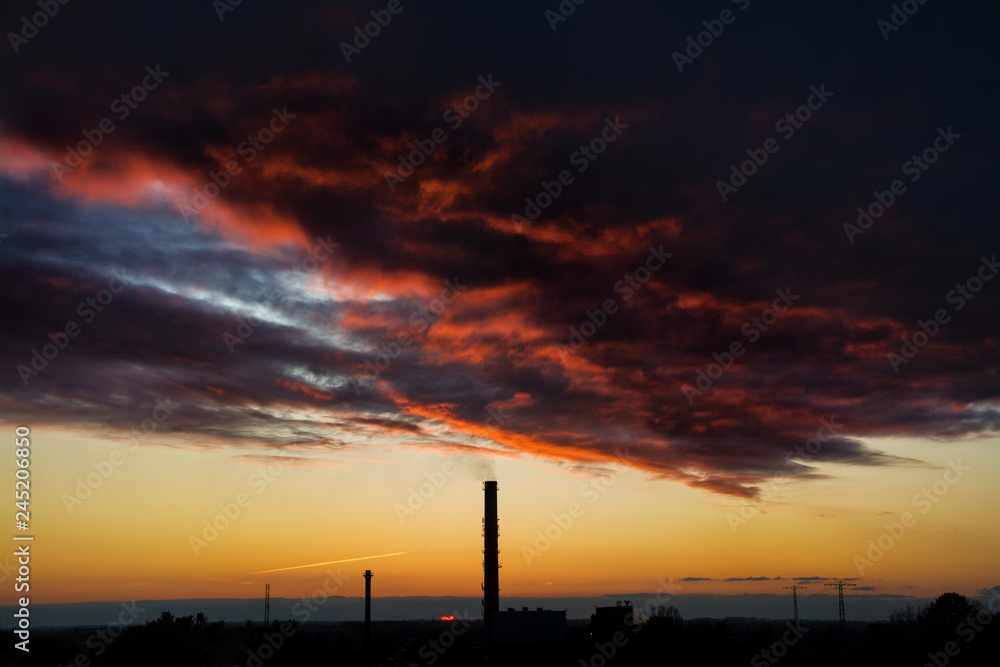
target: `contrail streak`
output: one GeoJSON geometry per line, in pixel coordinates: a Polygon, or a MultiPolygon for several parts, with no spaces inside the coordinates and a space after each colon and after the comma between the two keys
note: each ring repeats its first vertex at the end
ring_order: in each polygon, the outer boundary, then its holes
{"type": "Polygon", "coordinates": [[[324,565],[357,561],[380,558],[405,554],[410,552],[396,552],[379,555],[353,558],[322,562],[312,564],[279,568],[254,572],[248,574],[256,574],[305,568],[324,565]]]}

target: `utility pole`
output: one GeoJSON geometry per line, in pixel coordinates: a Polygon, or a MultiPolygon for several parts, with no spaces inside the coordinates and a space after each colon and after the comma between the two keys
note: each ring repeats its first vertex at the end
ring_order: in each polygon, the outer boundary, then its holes
{"type": "Polygon", "coordinates": [[[801,589],[805,589],[806,587],[802,585],[794,584],[794,585],[782,587],[785,589],[791,589],[793,592],[793,620],[796,625],[798,625],[799,613],[798,615],[797,596],[797,590],[801,589]]]}
{"type": "Polygon", "coordinates": [[[837,582],[824,584],[829,587],[837,587],[839,595],[839,616],[840,628],[842,631],[846,629],[846,620],[843,589],[846,585],[847,587],[856,586],[856,584],[850,583],[840,580],[838,580],[837,582]]]}

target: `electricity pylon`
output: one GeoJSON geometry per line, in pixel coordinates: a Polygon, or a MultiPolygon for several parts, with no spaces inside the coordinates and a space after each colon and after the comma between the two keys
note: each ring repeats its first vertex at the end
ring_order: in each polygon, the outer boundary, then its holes
{"type": "Polygon", "coordinates": [[[840,580],[834,582],[825,584],[826,586],[833,587],[837,587],[839,594],[839,621],[841,630],[846,629],[846,619],[844,601],[844,595],[843,588],[846,586],[856,586],[856,584],[850,583],[840,580]]]}
{"type": "Polygon", "coordinates": [[[264,627],[267,628],[269,624],[269,597],[270,585],[266,584],[265,590],[264,613],[264,627]]]}
{"type": "Polygon", "coordinates": [[[797,595],[797,590],[806,588],[805,586],[796,584],[794,585],[782,587],[785,589],[791,589],[793,592],[793,620],[796,625],[798,625],[798,621],[799,615],[798,616],[797,595]]]}

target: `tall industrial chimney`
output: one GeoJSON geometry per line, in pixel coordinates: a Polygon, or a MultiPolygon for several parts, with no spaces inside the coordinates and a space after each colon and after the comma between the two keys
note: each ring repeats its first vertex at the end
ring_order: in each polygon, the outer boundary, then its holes
{"type": "Polygon", "coordinates": [[[365,614],[364,637],[364,645],[366,649],[370,646],[371,600],[371,582],[372,574],[371,570],[366,570],[364,575],[366,583],[365,586],[365,614]]]}
{"type": "Polygon", "coordinates": [[[499,564],[497,494],[497,481],[486,481],[484,485],[485,497],[485,515],[483,521],[484,551],[484,579],[483,586],[484,596],[483,601],[485,638],[487,645],[491,644],[492,614],[499,611],[499,564]]]}

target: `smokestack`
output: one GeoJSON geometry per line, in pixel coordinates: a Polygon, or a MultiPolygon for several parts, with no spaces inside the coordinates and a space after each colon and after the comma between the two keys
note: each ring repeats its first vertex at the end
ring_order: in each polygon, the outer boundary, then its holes
{"type": "Polygon", "coordinates": [[[488,646],[491,640],[492,614],[499,611],[499,553],[498,542],[497,481],[486,481],[484,485],[485,497],[485,515],[483,520],[484,552],[484,578],[483,587],[484,595],[483,602],[485,639],[488,646]]]}
{"type": "Polygon", "coordinates": [[[364,575],[366,583],[365,586],[365,614],[364,637],[364,645],[366,649],[370,646],[371,600],[371,582],[372,574],[371,570],[366,570],[364,575]]]}

